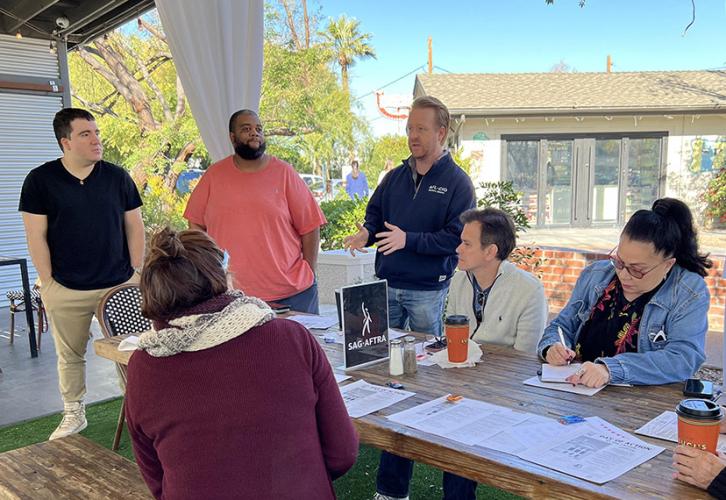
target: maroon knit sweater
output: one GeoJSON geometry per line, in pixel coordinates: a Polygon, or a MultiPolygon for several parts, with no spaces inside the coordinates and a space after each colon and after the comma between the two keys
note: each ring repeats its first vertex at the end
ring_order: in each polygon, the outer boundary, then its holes
{"type": "Polygon", "coordinates": [[[136,352],[129,362],[126,401],[126,416],[138,467],[155,498],[174,499],[229,498],[242,499],[335,499],[331,480],[343,475],[356,462],[358,439],[347,412],[327,358],[319,344],[303,326],[289,320],[274,319],[218,346],[201,351],[156,358],[143,351],[136,352]]]}

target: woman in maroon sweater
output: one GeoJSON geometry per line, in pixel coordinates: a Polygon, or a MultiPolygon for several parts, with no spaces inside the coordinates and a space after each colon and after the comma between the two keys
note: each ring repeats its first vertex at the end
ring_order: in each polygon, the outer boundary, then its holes
{"type": "Polygon", "coordinates": [[[357,459],[358,440],[327,359],[315,338],[302,325],[276,317],[264,302],[227,288],[225,255],[203,231],[174,232],[166,228],[153,238],[141,277],[144,314],[154,321],[154,329],[141,335],[138,350],[129,361],[126,400],[126,416],[137,463],[146,482],[155,498],[176,499],[186,498],[315,499],[336,498],[331,481],[347,472],[357,459]]]}

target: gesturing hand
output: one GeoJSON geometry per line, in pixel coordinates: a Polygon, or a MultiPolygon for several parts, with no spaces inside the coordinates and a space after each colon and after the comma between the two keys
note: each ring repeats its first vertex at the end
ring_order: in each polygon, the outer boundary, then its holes
{"type": "Polygon", "coordinates": [[[357,229],[358,227],[358,232],[353,235],[350,235],[344,238],[343,242],[345,250],[349,250],[352,256],[355,256],[355,251],[357,250],[363,253],[367,253],[367,250],[364,248],[367,242],[369,237],[369,233],[367,229],[360,224],[356,223],[357,229]]]}
{"type": "Polygon", "coordinates": [[[385,221],[384,223],[385,227],[390,231],[383,231],[376,234],[378,250],[378,252],[382,252],[384,255],[388,255],[396,251],[404,248],[406,243],[406,233],[398,227],[385,221]]]}

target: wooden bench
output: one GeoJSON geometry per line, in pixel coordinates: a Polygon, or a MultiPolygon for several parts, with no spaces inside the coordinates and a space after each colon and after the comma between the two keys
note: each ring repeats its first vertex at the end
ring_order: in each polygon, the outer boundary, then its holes
{"type": "Polygon", "coordinates": [[[50,499],[75,499],[98,498],[149,499],[151,496],[138,470],[136,464],[78,434],[64,438],[40,443],[0,454],[0,498],[5,499],[31,500],[50,499]]]}

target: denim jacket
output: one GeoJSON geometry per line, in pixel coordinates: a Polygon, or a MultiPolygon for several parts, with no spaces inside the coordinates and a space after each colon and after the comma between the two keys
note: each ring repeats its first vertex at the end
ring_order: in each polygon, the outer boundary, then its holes
{"type": "MultiPolygon", "coordinates": [[[[708,327],[707,313],[710,305],[710,296],[703,278],[697,274],[686,270],[676,264],[671,269],[665,282],[645,306],[639,328],[636,352],[621,353],[612,357],[597,358],[594,362],[606,364],[611,376],[610,383],[641,385],[654,385],[678,382],[691,377],[704,361],[705,338],[708,327]]],[[[609,261],[598,261],[585,268],[578,280],[568,303],[546,329],[538,347],[538,354],[542,357],[543,350],[549,346],[560,341],[557,328],[561,328],[568,348],[574,349],[583,326],[604,290],[613,278],[615,271],[609,261]]]]}

